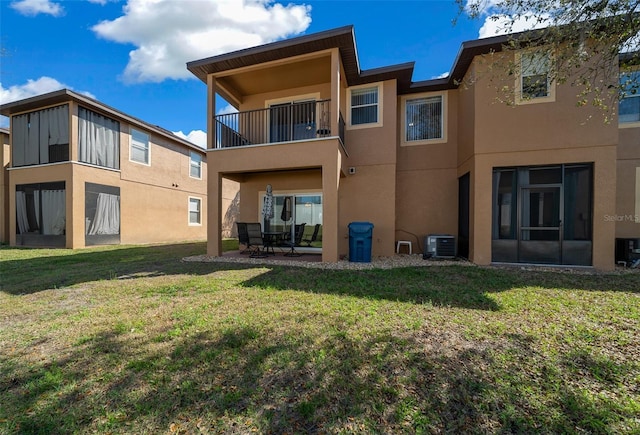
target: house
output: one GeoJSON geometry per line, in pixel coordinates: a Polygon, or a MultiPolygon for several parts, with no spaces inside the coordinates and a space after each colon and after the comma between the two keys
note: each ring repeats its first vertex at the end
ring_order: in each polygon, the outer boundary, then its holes
{"type": "Polygon", "coordinates": [[[2,211],[0,214],[0,244],[6,244],[9,240],[9,221],[8,217],[9,199],[9,175],[8,171],[10,159],[10,151],[9,146],[10,136],[8,128],[0,128],[0,163],[2,164],[1,168],[0,183],[0,203],[2,211]]]}
{"type": "Polygon", "coordinates": [[[93,99],[69,90],[60,90],[0,106],[0,114],[10,117],[10,162],[7,158],[7,145],[3,146],[5,166],[9,163],[2,191],[8,198],[4,220],[8,221],[7,238],[11,246],[41,246],[76,248],[105,244],[137,244],[206,239],[207,159],[203,149],[163,129],[130,116],[93,99]]]}
{"type": "MultiPolygon", "coordinates": [[[[280,229],[292,222],[280,211],[286,197],[294,201],[295,223],[322,224],[321,250],[323,262],[334,262],[349,253],[349,222],[362,221],[373,222],[372,251],[374,256],[393,255],[396,240],[409,240],[421,247],[426,234],[449,234],[455,236],[458,254],[478,264],[523,263],[591,266],[600,269],[613,269],[616,238],[640,238],[640,97],[631,94],[622,101],[620,123],[602,123],[598,107],[576,107],[576,89],[549,80],[550,60],[531,50],[502,50],[509,37],[501,36],[463,43],[447,78],[413,82],[413,62],[361,71],[353,28],[349,26],[189,62],[187,68],[207,85],[208,117],[208,197],[220,198],[224,179],[240,183],[239,221],[262,221],[261,211],[267,184],[273,186],[276,214],[268,223],[280,229]],[[519,65],[516,75],[488,78],[496,61],[519,65]],[[217,115],[217,95],[227,100],[238,112],[217,115]],[[514,105],[496,102],[504,85],[512,89],[514,105]]],[[[220,256],[224,212],[219,199],[208,204],[208,254],[220,256]]]]}

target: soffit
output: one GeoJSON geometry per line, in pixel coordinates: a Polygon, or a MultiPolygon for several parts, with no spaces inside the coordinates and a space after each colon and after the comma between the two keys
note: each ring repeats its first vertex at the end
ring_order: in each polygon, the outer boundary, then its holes
{"type": "Polygon", "coordinates": [[[331,64],[331,59],[329,55],[322,57],[251,70],[218,78],[224,87],[234,89],[242,95],[253,95],[261,93],[278,91],[330,82],[331,78],[330,72],[331,64]]]}

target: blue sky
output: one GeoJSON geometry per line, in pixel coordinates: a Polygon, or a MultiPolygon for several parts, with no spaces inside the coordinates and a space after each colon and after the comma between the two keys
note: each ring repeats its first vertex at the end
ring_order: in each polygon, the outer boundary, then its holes
{"type": "MultiPolygon", "coordinates": [[[[351,24],[355,26],[356,41],[361,68],[368,69],[415,61],[414,81],[430,79],[448,72],[463,41],[496,34],[498,24],[489,20],[470,21],[462,16],[454,26],[452,22],[458,15],[458,7],[453,0],[441,1],[301,1],[283,2],[264,0],[144,0],[115,1],[111,0],[62,1],[47,0],[0,0],[0,104],[67,87],[79,93],[84,93],[126,113],[175,132],[182,132],[195,142],[202,144],[206,127],[206,86],[186,70],[186,62],[265,43],[351,24]]],[[[0,126],[8,126],[7,118],[2,118],[0,126]]]]}

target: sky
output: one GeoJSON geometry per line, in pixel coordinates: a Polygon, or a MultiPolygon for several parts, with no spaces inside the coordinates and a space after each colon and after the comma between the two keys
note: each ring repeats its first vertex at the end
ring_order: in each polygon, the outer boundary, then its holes
{"type": "MultiPolygon", "coordinates": [[[[206,144],[206,86],[186,69],[187,62],[284,39],[318,32],[353,24],[360,66],[364,70],[415,61],[413,81],[442,77],[450,71],[462,42],[502,33],[499,20],[492,20],[488,14],[473,21],[459,14],[459,8],[454,0],[431,1],[427,0],[399,1],[380,0],[314,1],[235,0],[75,0],[0,0],[0,105],[64,88],[92,97],[127,114],[167,129],[201,146],[206,144]]],[[[0,116],[0,127],[8,127],[8,118],[0,116]]]]}

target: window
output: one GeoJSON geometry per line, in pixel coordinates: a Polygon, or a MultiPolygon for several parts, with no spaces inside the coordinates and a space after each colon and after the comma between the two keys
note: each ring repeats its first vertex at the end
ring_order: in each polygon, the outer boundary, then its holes
{"type": "Polygon", "coordinates": [[[189,225],[201,225],[201,199],[197,198],[189,197],[189,225]]]}
{"type": "Polygon", "coordinates": [[[516,60],[519,66],[519,83],[517,84],[518,94],[518,103],[551,101],[555,98],[554,89],[551,85],[550,75],[551,69],[551,54],[547,51],[538,51],[531,50],[516,54],[516,60]]]}
{"type": "Polygon", "coordinates": [[[619,123],[625,123],[640,122],[640,93],[638,87],[640,84],[640,70],[637,70],[621,74],[620,79],[620,84],[622,93],[619,104],[619,123]]]}
{"type": "Polygon", "coordinates": [[[443,95],[434,96],[410,99],[405,100],[405,118],[404,122],[405,130],[405,142],[412,142],[444,139],[443,95]]]}
{"type": "Polygon", "coordinates": [[[119,122],[79,106],[78,113],[78,129],[79,138],[78,142],[79,150],[79,161],[90,164],[119,170],[120,148],[119,136],[120,130],[119,122]]]}
{"type": "Polygon", "coordinates": [[[11,129],[12,141],[12,158],[14,167],[69,161],[69,109],[67,104],[19,115],[13,116],[11,129]]]}
{"type": "Polygon", "coordinates": [[[190,151],[190,177],[200,179],[202,178],[202,157],[198,152],[190,151]]]}
{"type": "Polygon", "coordinates": [[[380,126],[381,122],[380,110],[382,102],[379,85],[351,88],[349,90],[349,101],[350,105],[349,116],[349,126],[365,126],[369,127],[373,124],[380,126]]]}
{"type": "Polygon", "coordinates": [[[131,136],[130,159],[132,161],[144,164],[149,165],[149,135],[140,131],[131,128],[131,136]]]}

